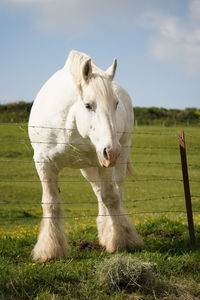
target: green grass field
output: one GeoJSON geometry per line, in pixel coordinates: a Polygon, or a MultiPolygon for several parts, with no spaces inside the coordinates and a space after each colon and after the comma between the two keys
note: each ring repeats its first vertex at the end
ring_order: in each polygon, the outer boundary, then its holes
{"type": "Polygon", "coordinates": [[[41,187],[32,160],[33,152],[28,141],[27,128],[22,126],[0,125],[0,225],[0,299],[168,299],[200,299],[200,246],[199,242],[200,224],[200,139],[199,127],[184,127],[186,133],[187,149],[191,190],[193,204],[195,228],[197,239],[197,247],[195,251],[191,249],[188,238],[187,220],[185,211],[184,196],[177,133],[180,128],[174,127],[139,127],[134,130],[130,159],[133,164],[134,176],[128,177],[125,186],[126,195],[124,205],[131,219],[144,239],[145,245],[143,249],[138,249],[128,254],[124,251],[122,256],[137,258],[142,262],[147,262],[153,264],[153,275],[159,283],[147,289],[141,285],[133,289],[125,285],[117,288],[111,288],[109,284],[102,284],[97,271],[99,266],[104,259],[112,259],[113,255],[108,254],[98,245],[95,218],[97,214],[97,206],[95,197],[89,185],[81,176],[78,170],[66,169],[62,172],[60,185],[62,201],[64,205],[64,215],[66,219],[66,229],[71,251],[68,259],[42,263],[36,263],[32,262],[30,255],[38,234],[40,218],[42,214],[40,205],[41,195],[41,187]]]}

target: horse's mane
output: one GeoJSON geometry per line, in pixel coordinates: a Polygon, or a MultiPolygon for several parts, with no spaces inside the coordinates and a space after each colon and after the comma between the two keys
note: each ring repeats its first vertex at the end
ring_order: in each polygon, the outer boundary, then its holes
{"type": "Polygon", "coordinates": [[[69,54],[69,55],[66,62],[66,66],[68,66],[70,71],[72,74],[74,76],[78,78],[82,75],[80,73],[81,71],[81,67],[88,59],[92,59],[89,56],[81,52],[75,51],[77,50],[72,50],[69,54]]]}
{"type": "Polygon", "coordinates": [[[78,51],[72,50],[70,53],[66,62],[66,66],[68,66],[71,73],[77,85],[77,86],[80,90],[82,89],[82,85],[84,85],[82,81],[83,78],[82,73],[82,67],[84,63],[90,59],[91,59],[92,72],[89,81],[94,90],[97,97],[98,98],[104,100],[102,99],[107,99],[113,95],[112,83],[105,72],[96,66],[96,65],[90,56],[78,51]]]}

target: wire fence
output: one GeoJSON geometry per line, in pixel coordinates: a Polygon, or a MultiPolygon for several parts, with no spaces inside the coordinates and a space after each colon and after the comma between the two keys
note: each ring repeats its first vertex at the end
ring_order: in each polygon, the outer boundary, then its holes
{"type": "MultiPolygon", "coordinates": [[[[12,160],[0,160],[0,165],[3,164],[9,165],[22,164],[55,164],[55,162],[53,161],[37,161],[29,160],[31,161],[18,160],[20,161],[12,160]]],[[[133,165],[168,165],[181,166],[181,163],[179,162],[167,162],[159,161],[161,162],[145,161],[129,161],[128,163],[133,165]]],[[[190,167],[194,167],[199,168],[199,167],[198,163],[194,164],[190,163],[187,165],[190,167]]],[[[60,163],[71,166],[71,162],[64,161],[60,161],[60,163]]],[[[128,162],[119,162],[118,164],[122,165],[127,163],[128,162]]],[[[81,161],[79,164],[85,165],[85,163],[81,163],[81,161]]]]}
{"type": "MultiPolygon", "coordinates": [[[[20,127],[30,128],[47,129],[57,130],[72,131],[77,131],[78,133],[77,129],[72,128],[60,127],[41,126],[39,125],[30,125],[26,123],[0,123],[0,126],[20,127]]],[[[118,133],[125,133],[137,135],[144,135],[163,136],[172,136],[176,137],[177,135],[176,133],[168,132],[153,132],[147,131],[149,132],[143,131],[134,131],[134,130],[129,132],[127,131],[118,131],[118,133]]],[[[195,139],[195,140],[199,138],[200,138],[200,136],[196,135],[187,134],[187,137],[191,137],[195,139]]]]}
{"type": "MultiPolygon", "coordinates": [[[[87,204],[95,204],[96,206],[97,202],[98,201],[91,201],[84,202],[80,201],[76,202],[50,202],[52,203],[46,202],[37,203],[35,202],[28,202],[28,203],[24,201],[22,203],[21,201],[17,202],[6,201],[2,201],[0,204],[15,205],[28,205],[33,204],[31,205],[49,204],[56,204],[67,205],[74,204],[72,205],[87,204]]],[[[167,199],[180,198],[184,197],[181,195],[173,195],[175,196],[159,197],[143,199],[138,199],[130,200],[132,199],[127,200],[123,200],[123,203],[128,202],[134,203],[137,202],[155,201],[165,200],[167,199]]],[[[198,195],[192,197],[199,197],[198,195]]],[[[103,201],[99,201],[98,202],[102,202],[103,204],[103,201]]]]}
{"type": "MultiPolygon", "coordinates": [[[[67,140],[49,141],[39,140],[31,141],[27,138],[10,138],[7,137],[0,139],[1,144],[5,143],[9,149],[10,144],[30,144],[28,143],[37,144],[68,145],[67,140]]],[[[122,182],[129,183],[145,183],[149,182],[154,183],[166,182],[183,183],[183,179],[178,177],[166,177],[153,174],[148,174],[148,178],[138,179],[137,177],[132,179],[127,179],[122,182]]],[[[167,150],[178,151],[178,145],[176,140],[173,146],[167,145],[162,146],[157,144],[155,140],[156,145],[137,145],[123,146],[131,149],[134,151],[140,150],[151,151],[167,150]]],[[[150,161],[152,160],[140,161],[130,161],[129,163],[135,166],[146,166],[144,165],[153,166],[160,166],[164,168],[167,166],[174,166],[180,169],[181,163],[178,161],[150,161]]],[[[149,211],[145,210],[117,215],[100,215],[107,217],[122,216],[126,215],[131,216],[146,214],[167,214],[165,213],[174,214],[185,213],[185,209],[165,209],[167,210],[149,211]]],[[[133,132],[118,132],[119,135],[125,133],[140,137],[142,136],[153,137],[173,138],[174,142],[177,138],[177,134],[170,132],[150,132],[137,131],[133,132]]],[[[24,128],[30,128],[46,130],[64,131],[68,132],[77,131],[74,129],[59,127],[55,127],[28,125],[25,123],[16,124],[6,123],[0,123],[0,126],[4,126],[24,128]]],[[[183,194],[179,194],[175,195],[170,195],[140,199],[125,199],[123,203],[136,203],[143,202],[160,201],[172,199],[182,199],[184,198],[183,194]]],[[[0,183],[3,184],[33,183],[48,182],[48,180],[30,179],[16,179],[12,173],[11,175],[11,179],[0,178],[0,183]]],[[[8,167],[8,165],[12,166],[17,164],[21,164],[25,165],[34,163],[32,160],[19,160],[13,159],[9,160],[0,160],[0,166],[8,167]]],[[[189,153],[197,153],[200,149],[200,144],[193,141],[199,138],[190,134],[186,137],[192,139],[192,143],[189,143],[189,153]]],[[[4,200],[0,202],[0,205],[10,206],[21,205],[39,205],[41,203],[20,201],[16,202],[4,200]]],[[[92,205],[97,204],[97,201],[79,201],[77,202],[70,201],[66,202],[61,202],[62,205],[92,205]]],[[[84,214],[86,215],[70,216],[64,216],[59,218],[68,219],[75,219],[92,218],[96,217],[96,214],[84,214]]],[[[71,184],[76,183],[80,184],[85,183],[88,181],[78,179],[74,180],[65,180],[61,179],[56,181],[58,183],[69,183],[71,184]]],[[[18,217],[0,217],[1,221],[26,218],[29,217],[25,215],[18,217]]],[[[106,182],[120,183],[123,181],[117,180],[108,181],[106,180],[93,180],[90,182],[108,183],[106,182]]],[[[187,164],[191,168],[199,168],[200,166],[198,161],[187,164]]],[[[53,164],[56,162],[50,161],[35,161],[36,164],[53,164]]],[[[190,178],[190,183],[200,183],[199,177],[194,177],[190,178]]],[[[89,142],[87,143],[77,143],[73,146],[94,146],[89,142]]],[[[200,199],[200,195],[196,194],[192,194],[192,199],[200,199]]],[[[50,218],[43,216],[31,216],[31,218],[50,218]]],[[[66,166],[71,165],[71,162],[64,161],[66,166]]],[[[200,213],[200,210],[196,209],[195,208],[194,213],[200,213]]],[[[120,164],[126,164],[126,162],[120,162],[120,164]]],[[[14,175],[19,178],[20,174],[14,175]]],[[[44,202],[41,204],[48,204],[50,203],[44,202]]],[[[84,167],[86,163],[82,163],[84,167]]],[[[50,204],[58,204],[57,202],[50,204]]],[[[179,190],[181,190],[180,186],[179,190]]]]}

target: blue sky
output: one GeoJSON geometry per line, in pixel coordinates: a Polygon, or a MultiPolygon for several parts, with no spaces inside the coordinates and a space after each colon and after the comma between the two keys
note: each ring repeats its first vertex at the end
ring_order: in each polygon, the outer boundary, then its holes
{"type": "Polygon", "coordinates": [[[21,100],[32,101],[43,84],[53,73],[63,66],[70,50],[75,49],[86,53],[91,56],[102,69],[106,69],[116,56],[118,60],[118,67],[115,80],[126,88],[133,100],[135,106],[176,108],[195,107],[200,108],[200,0],[72,0],[0,0],[0,103],[16,102],[21,100]]]}

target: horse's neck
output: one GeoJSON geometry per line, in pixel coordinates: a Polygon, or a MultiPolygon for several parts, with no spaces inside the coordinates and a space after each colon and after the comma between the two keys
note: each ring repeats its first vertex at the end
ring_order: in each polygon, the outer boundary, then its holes
{"type": "Polygon", "coordinates": [[[36,98],[33,105],[30,117],[30,121],[31,125],[47,126],[47,125],[51,127],[55,126],[59,127],[63,127],[70,112],[71,108],[78,99],[78,92],[74,82],[73,81],[72,77],[66,68],[64,68],[52,75],[49,79],[41,89],[36,98]]]}

